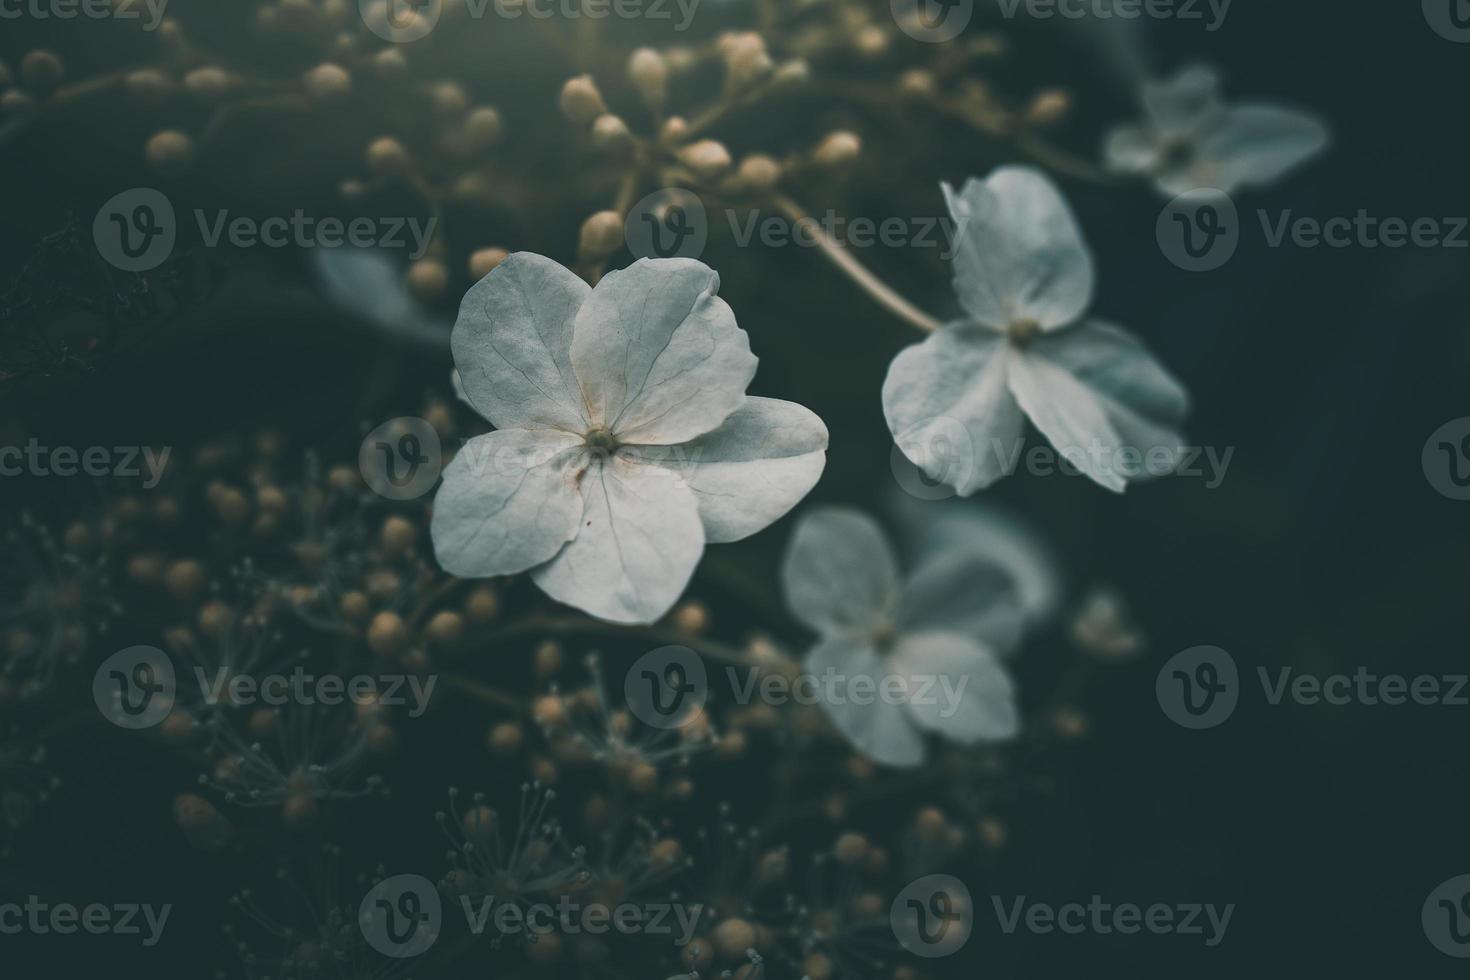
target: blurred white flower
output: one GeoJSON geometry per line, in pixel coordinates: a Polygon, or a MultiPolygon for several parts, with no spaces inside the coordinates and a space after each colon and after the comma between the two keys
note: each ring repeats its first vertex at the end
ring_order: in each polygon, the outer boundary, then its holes
{"type": "Polygon", "coordinates": [[[794,616],[820,634],[818,642],[804,657],[804,671],[817,680],[824,712],[859,751],[881,764],[914,767],[926,758],[924,732],[934,732],[963,745],[1012,738],[1020,728],[1014,686],[999,658],[1016,649],[1024,617],[1013,582],[1003,570],[978,553],[965,550],[942,553],[901,579],[896,558],[883,532],[872,519],[852,509],[829,507],[806,513],[797,523],[780,572],[786,601],[794,616]],[[900,699],[851,697],[855,677],[879,687],[887,683],[906,694],[900,699]],[[845,678],[844,685],[820,684],[823,677],[845,678]]]}
{"type": "Polygon", "coordinates": [[[824,467],[828,432],[819,418],[798,404],[744,394],[758,363],[730,308],[716,296],[719,276],[700,262],[683,259],[646,259],[603,277],[595,289],[557,263],[533,253],[515,253],[467,292],[453,331],[452,348],[465,399],[497,429],[468,441],[446,469],[434,506],[431,528],[437,559],[447,571],[466,578],[526,572],[549,596],[602,618],[623,623],[651,622],[667,612],[683,591],[707,542],[729,542],[754,534],[784,514],[812,488],[824,467]]]}
{"type": "Polygon", "coordinates": [[[882,392],[885,415],[894,437],[906,454],[928,442],[924,430],[961,425],[970,437],[967,466],[954,467],[948,459],[909,458],[932,478],[946,483],[968,497],[1011,472],[1019,455],[1025,417],[1029,418],[1065,460],[1106,488],[1122,493],[1129,481],[1162,474],[1177,466],[1182,437],[1175,431],[1189,411],[1185,389],[1128,332],[1086,316],[1095,284],[1092,259],[1072,213],[1052,181],[1032,167],[1002,167],[985,180],[969,179],[957,196],[948,184],[942,186],[960,234],[954,257],[954,286],[968,319],[944,325],[925,340],[902,351],[891,364],[882,392]]]}
{"type": "Polygon", "coordinates": [[[1229,193],[1241,187],[1267,185],[1314,158],[1328,146],[1331,137],[1325,122],[1315,115],[1271,104],[1225,105],[1220,98],[1218,73],[1205,65],[1187,66],[1171,79],[1145,83],[1142,94],[1146,119],[1113,128],[1105,139],[1104,155],[1107,168],[1116,173],[1149,175],[1163,194],[1173,197],[1198,188],[1209,188],[1229,193]]]}
{"type": "Polygon", "coordinates": [[[915,567],[950,551],[965,550],[981,555],[1004,570],[1013,579],[1028,626],[1034,627],[1049,620],[1060,606],[1066,586],[1055,550],[1028,520],[982,498],[970,500],[919,500],[908,494],[896,492],[891,496],[891,507],[900,531],[900,550],[910,566],[915,567]]]}

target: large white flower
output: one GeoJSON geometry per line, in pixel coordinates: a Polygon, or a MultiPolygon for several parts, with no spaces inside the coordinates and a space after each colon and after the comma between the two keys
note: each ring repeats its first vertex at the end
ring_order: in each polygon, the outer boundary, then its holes
{"type": "Polygon", "coordinates": [[[497,430],[468,441],[446,469],[434,506],[431,530],[438,561],[447,571],[466,578],[528,572],[551,597],[616,623],[652,622],[668,610],[682,593],[707,542],[731,542],[755,533],[783,515],[811,489],[824,467],[827,429],[813,412],[787,401],[745,396],[757,362],[728,305],[716,296],[719,276],[700,262],[683,259],[646,259],[604,277],[594,289],[561,265],[533,253],[513,253],[464,297],[450,342],[466,398],[497,430]]]}
{"type": "Polygon", "coordinates": [[[915,464],[967,497],[1010,473],[1018,462],[1025,418],[1029,418],[1066,461],[1103,486],[1121,493],[1130,480],[1160,475],[1178,466],[1181,438],[1176,430],[1189,410],[1187,392],[1128,332],[1086,316],[1095,284],[1092,260],[1073,215],[1052,181],[1032,167],[1002,167],[985,180],[968,179],[959,195],[947,184],[942,187],[960,233],[954,257],[954,286],[968,319],[944,325],[922,342],[903,350],[891,364],[882,392],[885,415],[894,437],[915,464]],[[950,433],[958,423],[968,435],[968,446],[950,448],[948,459],[937,459],[911,449],[931,443],[926,432],[950,433]]]}
{"type": "Polygon", "coordinates": [[[1013,582],[1004,571],[973,550],[953,550],[922,564],[903,580],[891,545],[875,522],[858,511],[830,506],[803,515],[792,536],[780,573],[786,601],[795,616],[819,634],[819,642],[805,655],[803,670],[813,678],[823,710],[856,748],[875,761],[892,766],[915,766],[925,760],[925,731],[966,745],[1012,738],[1020,728],[1014,686],[1000,658],[1016,648],[1025,616],[1013,582]],[[898,695],[887,699],[869,694],[886,686],[898,695]]]}
{"type": "Polygon", "coordinates": [[[1105,141],[1104,154],[1108,168],[1117,173],[1149,175],[1163,194],[1172,197],[1201,187],[1229,193],[1243,186],[1271,184],[1325,150],[1330,140],[1328,126],[1315,115],[1271,104],[1225,105],[1219,97],[1220,81],[1216,72],[1207,66],[1192,65],[1168,80],[1145,83],[1142,95],[1146,119],[1112,128],[1105,141]]]}

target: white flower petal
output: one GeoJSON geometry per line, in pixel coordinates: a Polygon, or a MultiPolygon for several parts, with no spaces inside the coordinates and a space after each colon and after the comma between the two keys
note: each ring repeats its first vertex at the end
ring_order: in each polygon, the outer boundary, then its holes
{"type": "Polygon", "coordinates": [[[1095,277],[1092,260],[1070,208],[1052,181],[1038,170],[1028,167],[1001,167],[983,181],[968,179],[958,196],[947,184],[942,185],[958,233],[954,259],[954,287],[964,309],[981,324],[1002,331],[1017,321],[1030,320],[1049,330],[1074,322],[1090,306],[1095,277]]]}
{"type": "MultiPolygon", "coordinates": [[[[1120,443],[1143,456],[1145,465],[1151,451],[1157,459],[1173,459],[1176,465],[1184,439],[1177,429],[1189,413],[1189,397],[1181,382],[1166,370],[1136,338],[1120,328],[1099,320],[1090,320],[1061,334],[1039,338],[1027,354],[1050,361],[1067,371],[1097,395],[1120,443]]],[[[1175,467],[1167,464],[1137,466],[1130,462],[1125,468],[1132,479],[1163,475],[1175,467]]]]}
{"type": "Polygon", "coordinates": [[[1062,457],[1104,487],[1120,493],[1126,488],[1126,477],[1116,469],[1113,452],[1121,442],[1098,395],[1066,370],[1047,359],[1028,354],[1013,357],[1008,376],[1010,387],[1022,409],[1062,457]]]}
{"type": "Polygon", "coordinates": [[[311,251],[326,294],[333,303],[374,325],[385,335],[395,339],[441,350],[449,339],[450,325],[430,314],[412,298],[404,282],[404,272],[399,262],[381,249],[323,248],[311,251]]]}
{"type": "Polygon", "coordinates": [[[900,606],[899,629],[904,633],[938,630],[959,634],[982,643],[1003,656],[1012,653],[1019,641],[1025,616],[1016,583],[1005,569],[979,552],[967,549],[953,549],[937,555],[916,569],[904,585],[900,606]]]}
{"type": "Polygon", "coordinates": [[[938,330],[925,340],[900,352],[891,364],[882,391],[885,416],[894,438],[908,455],[913,448],[921,451],[909,457],[928,477],[952,486],[966,497],[1006,476],[1019,450],[1023,429],[1022,413],[1007,385],[1006,363],[1013,356],[1003,335],[969,324],[949,324],[938,330]],[[961,426],[969,436],[968,445],[952,445],[951,433],[954,427],[949,420],[961,426]],[[937,435],[944,435],[950,442],[936,446],[937,435]]]}
{"type": "Polygon", "coordinates": [[[673,472],[616,455],[606,460],[594,460],[581,477],[581,492],[584,503],[575,538],[547,563],[532,570],[532,579],[553,598],[603,619],[621,623],[651,623],[668,611],[682,594],[702,554],[705,538],[693,494],[673,472]]]}
{"type": "Polygon", "coordinates": [[[1240,187],[1266,185],[1283,177],[1324,151],[1330,140],[1329,129],[1321,119],[1311,114],[1277,106],[1260,104],[1229,108],[1201,141],[1198,150],[1200,176],[1209,180],[1194,186],[1207,186],[1228,192],[1240,187]]]}
{"type": "Polygon", "coordinates": [[[906,531],[903,552],[916,568],[952,551],[973,551],[1003,567],[1016,583],[1026,618],[1034,624],[1047,620],[1060,604],[1064,588],[1060,564],[1053,549],[1028,522],[997,505],[981,500],[922,501],[897,491],[891,495],[896,516],[906,531]]]}
{"type": "Polygon", "coordinates": [[[1132,175],[1137,174],[1151,174],[1158,168],[1163,158],[1163,149],[1153,130],[1131,123],[1115,125],[1107,134],[1103,148],[1103,156],[1106,167],[1112,173],[1132,175]]]}
{"type": "Polygon", "coordinates": [[[932,632],[902,636],[886,665],[892,672],[907,679],[910,699],[906,706],[913,720],[924,729],[938,733],[951,740],[965,744],[1010,739],[1021,730],[1014,684],[999,660],[979,643],[954,633],[932,632]]]}
{"type": "Polygon", "coordinates": [[[466,579],[518,573],[550,559],[576,534],[583,501],[575,485],[575,465],[581,454],[580,440],[558,430],[505,429],[469,439],[446,468],[434,503],[430,530],[437,558],[444,570],[466,579]]]}
{"type": "Polygon", "coordinates": [[[592,291],[585,282],[554,261],[529,252],[513,253],[465,294],[451,338],[451,347],[467,400],[497,428],[552,427],[581,433],[587,430],[584,404],[571,363],[574,319],[592,291]]]}
{"type": "Polygon", "coordinates": [[[889,672],[874,649],[861,641],[846,637],[833,637],[820,642],[807,654],[803,665],[806,672],[817,680],[817,689],[821,694],[820,706],[836,727],[862,754],[881,764],[896,767],[913,767],[923,762],[926,754],[923,736],[910,718],[905,705],[886,702],[876,696],[862,699],[872,703],[858,703],[852,695],[852,679],[860,676],[873,679],[870,688],[875,689],[889,672]],[[822,684],[823,677],[837,677],[840,682],[830,685],[822,684]]]}
{"type": "Polygon", "coordinates": [[[683,477],[694,492],[708,543],[737,541],[767,527],[794,507],[813,488],[825,465],[828,433],[820,418],[803,406],[777,399],[750,397],[715,430],[690,442],[668,446],[626,446],[622,454],[655,463],[683,477]]]}
{"type": "Polygon", "coordinates": [[[799,620],[823,635],[876,628],[895,605],[899,589],[896,559],[883,532],[871,518],[851,508],[823,507],[804,513],[794,529],[781,569],[781,580],[788,607],[799,620]]]}
{"type": "Polygon", "coordinates": [[[578,314],[571,355],[594,424],[608,427],[623,443],[660,444],[682,443],[713,430],[742,403],[758,362],[728,305],[716,296],[719,276],[705,265],[691,259],[641,259],[628,268],[604,275],[578,314]]]}
{"type": "Polygon", "coordinates": [[[1212,122],[1222,109],[1220,94],[1221,81],[1218,73],[1208,65],[1194,64],[1185,67],[1170,79],[1146,83],[1143,90],[1143,101],[1153,127],[1157,132],[1161,140],[1170,140],[1193,135],[1212,122]]]}

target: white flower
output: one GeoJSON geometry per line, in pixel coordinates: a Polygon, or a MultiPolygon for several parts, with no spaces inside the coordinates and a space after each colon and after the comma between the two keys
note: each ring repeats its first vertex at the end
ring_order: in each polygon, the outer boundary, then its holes
{"type": "Polygon", "coordinates": [[[732,542],[759,531],[783,515],[813,487],[825,464],[826,427],[811,411],[790,402],[745,396],[757,362],[727,303],[717,297],[718,275],[700,262],[683,259],[646,259],[604,277],[594,290],[563,266],[533,253],[515,253],[467,292],[450,340],[465,397],[497,430],[470,440],[446,468],[430,526],[438,560],[447,571],[465,578],[528,572],[551,597],[617,623],[651,622],[670,609],[683,591],[707,542],[732,542]]]}
{"type": "Polygon", "coordinates": [[[1168,473],[1179,464],[1180,437],[1175,429],[1188,412],[1188,396],[1180,384],[1128,332],[1086,316],[1094,288],[1093,263],[1071,211],[1052,182],[1033,167],[1002,167],[984,181],[969,179],[959,195],[943,184],[950,211],[961,232],[954,257],[954,286],[968,319],[946,324],[923,341],[902,351],[891,364],[882,392],[885,415],[894,437],[916,465],[967,497],[1013,471],[1020,451],[1024,418],[1029,418],[1066,461],[1103,486],[1121,493],[1129,480],[1168,473]],[[914,458],[910,447],[926,444],[925,430],[949,431],[958,422],[970,437],[964,466],[954,466],[952,459],[914,458]]]}
{"type": "Polygon", "coordinates": [[[862,513],[844,508],[821,508],[803,515],[794,531],[780,572],[786,601],[795,616],[819,634],[819,642],[805,655],[804,671],[813,678],[822,708],[841,732],[865,755],[888,766],[915,766],[925,760],[924,732],[934,732],[963,745],[1012,738],[1020,729],[1014,687],[999,657],[1016,648],[1024,616],[1010,577],[975,551],[961,550],[941,554],[901,581],[895,556],[880,527],[862,513]],[[865,695],[865,689],[887,686],[903,694],[895,699],[865,695]]]}
{"type": "Polygon", "coordinates": [[[1170,80],[1146,83],[1142,95],[1146,116],[1142,122],[1117,126],[1106,137],[1103,153],[1109,170],[1119,173],[1148,175],[1165,195],[1173,197],[1198,188],[1209,188],[1229,193],[1243,186],[1270,184],[1321,153],[1330,142],[1327,124],[1311,114],[1269,104],[1224,105],[1219,96],[1219,77],[1210,67],[1195,65],[1185,68],[1170,80]]]}

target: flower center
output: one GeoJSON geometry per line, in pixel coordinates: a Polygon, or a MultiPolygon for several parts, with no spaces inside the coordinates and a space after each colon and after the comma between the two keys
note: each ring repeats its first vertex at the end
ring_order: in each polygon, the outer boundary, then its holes
{"type": "Polygon", "coordinates": [[[584,444],[593,456],[600,458],[606,458],[616,451],[619,445],[612,432],[608,429],[599,427],[588,431],[584,437],[584,444]]]}
{"type": "Polygon", "coordinates": [[[1010,340],[1015,346],[1023,348],[1030,344],[1041,331],[1041,326],[1037,320],[1027,318],[1012,322],[1007,329],[1007,333],[1010,340]]]}

